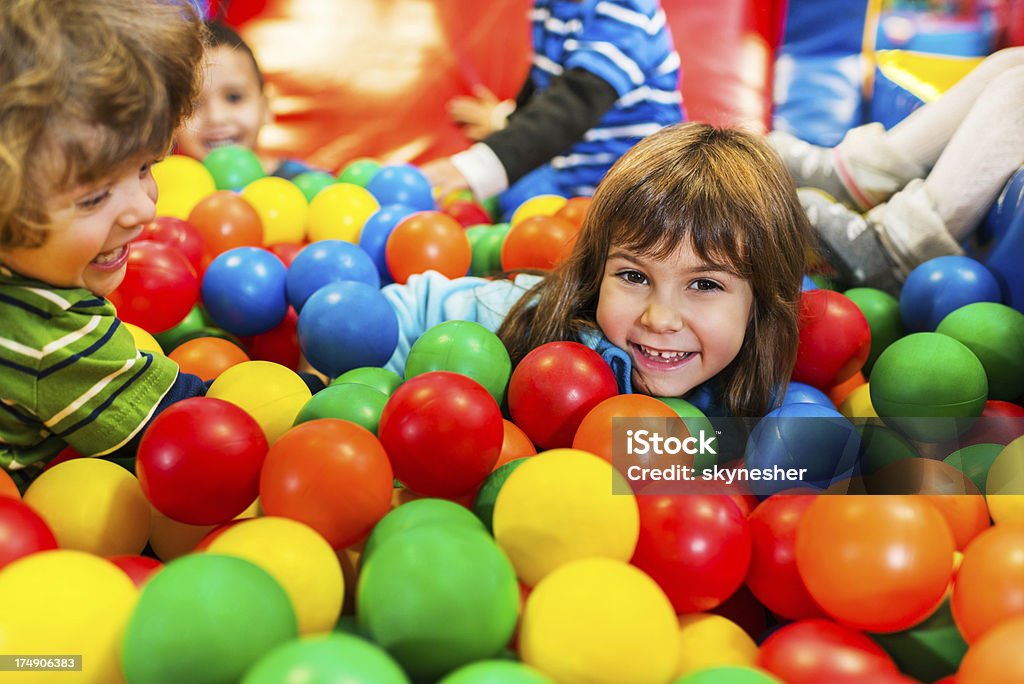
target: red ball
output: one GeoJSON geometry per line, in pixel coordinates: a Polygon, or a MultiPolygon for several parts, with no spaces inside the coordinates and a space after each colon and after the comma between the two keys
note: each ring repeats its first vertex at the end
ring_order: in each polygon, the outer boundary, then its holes
{"type": "Polygon", "coordinates": [[[342,419],[324,418],[302,423],[285,432],[270,448],[260,481],[260,503],[265,514],[287,517],[307,524],[323,536],[334,549],[340,550],[362,540],[390,508],[393,485],[392,467],[381,443],[375,435],[358,424],[342,419]]]}
{"type": "Polygon", "coordinates": [[[500,408],[487,390],[468,376],[446,371],[431,371],[407,380],[396,389],[387,402],[381,414],[378,433],[399,480],[411,490],[427,496],[454,497],[478,488],[490,473],[498,459],[504,436],[503,420],[500,408]]]}
{"type": "Polygon", "coordinates": [[[824,619],[811,619],[791,623],[782,627],[770,635],[761,645],[756,664],[789,684],[859,684],[887,679],[899,674],[898,668],[887,653],[869,637],[859,632],[824,619]]]}
{"type": "Polygon", "coordinates": [[[108,560],[125,572],[133,582],[137,588],[141,588],[144,583],[155,573],[164,567],[163,563],[154,558],[138,555],[121,555],[108,557],[108,560]]]}
{"type": "Polygon", "coordinates": [[[274,254],[284,263],[286,267],[290,267],[292,262],[298,254],[307,245],[299,243],[282,242],[273,244],[266,247],[266,249],[274,254]]]}
{"type": "Polygon", "coordinates": [[[239,194],[224,189],[208,195],[197,204],[189,214],[188,220],[202,235],[205,247],[202,259],[204,270],[215,257],[232,248],[244,246],[262,246],[264,232],[262,222],[256,209],[239,194]]]}
{"type": "Polygon", "coordinates": [[[386,262],[395,282],[404,284],[412,274],[435,270],[450,278],[466,276],[472,260],[472,247],[464,229],[454,218],[438,211],[421,211],[402,219],[395,227],[388,238],[385,247],[386,262]]]}
{"type": "Polygon", "coordinates": [[[186,221],[178,218],[167,216],[159,216],[152,221],[144,225],[139,239],[160,242],[175,248],[186,257],[197,273],[202,273],[203,269],[202,256],[204,249],[204,244],[202,236],[196,228],[186,221]]]}
{"type": "Polygon", "coordinates": [[[636,497],[640,515],[639,538],[631,563],[645,572],[664,590],[677,613],[700,612],[711,610],[722,603],[742,585],[751,558],[751,537],[747,521],[733,501],[726,495],[688,495],[680,496],[642,495],[636,497]]]}
{"type": "Polygon", "coordinates": [[[526,219],[512,226],[505,237],[501,251],[501,265],[504,270],[529,269],[551,270],[572,250],[579,228],[568,219],[556,216],[537,215],[526,219]]]}
{"type": "Polygon", "coordinates": [[[739,626],[755,641],[760,639],[767,629],[768,617],[764,607],[745,586],[741,586],[736,592],[720,605],[712,609],[709,613],[725,617],[739,626]]]}
{"type": "Polygon", "coordinates": [[[792,375],[794,381],[803,382],[824,390],[849,379],[862,368],[869,354],[871,338],[869,324],[861,309],[845,295],[831,290],[819,289],[801,292],[799,342],[796,362],[792,375]]]}
{"type": "Polygon", "coordinates": [[[442,211],[453,218],[464,227],[470,227],[476,225],[489,225],[492,223],[491,218],[485,209],[477,203],[462,199],[455,199],[444,205],[442,211]]]}
{"type": "Polygon", "coordinates": [[[794,620],[824,616],[823,612],[807,591],[796,565],[795,544],[797,529],[806,509],[814,500],[814,496],[778,494],[770,497],[759,504],[748,517],[752,538],[752,558],[746,581],[748,588],[766,608],[784,618],[794,620]]]}
{"type": "Polygon", "coordinates": [[[301,360],[301,350],[298,339],[297,332],[298,314],[295,309],[289,306],[286,315],[279,324],[270,330],[251,337],[245,337],[241,340],[248,351],[251,359],[274,362],[293,370],[297,370],[301,360]]]}
{"type": "Polygon", "coordinates": [[[42,517],[23,501],[12,497],[0,496],[0,569],[18,559],[39,551],[57,549],[56,538],[42,517]]]}
{"type": "Polygon", "coordinates": [[[169,245],[149,240],[138,240],[131,243],[124,280],[108,297],[114,305],[121,320],[136,325],[153,334],[164,332],[181,322],[192,309],[199,297],[200,282],[196,271],[183,254],[169,245]]]}
{"type": "Polygon", "coordinates": [[[614,373],[597,352],[577,342],[552,342],[537,347],[527,354],[512,372],[508,387],[507,402],[513,422],[524,431],[533,443],[542,449],[570,447],[578,428],[586,415],[602,401],[619,393],[614,373]]]}
{"type": "Polygon", "coordinates": [[[232,403],[217,398],[197,397],[175,403],[157,416],[148,427],[141,440],[136,461],[136,470],[142,490],[151,503],[168,518],[191,525],[214,525],[230,520],[245,510],[258,495],[260,472],[269,447],[261,426],[248,413],[232,403]]]}

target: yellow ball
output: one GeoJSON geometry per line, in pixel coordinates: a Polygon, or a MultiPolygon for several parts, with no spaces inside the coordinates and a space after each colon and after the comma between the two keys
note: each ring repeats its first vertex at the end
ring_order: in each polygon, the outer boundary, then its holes
{"type": "Polygon", "coordinates": [[[548,194],[536,196],[523,202],[513,213],[510,221],[510,225],[514,226],[528,218],[535,216],[549,216],[554,214],[568,202],[567,198],[558,195],[548,194]]]}
{"type": "Polygon", "coordinates": [[[871,402],[870,393],[870,387],[869,383],[864,383],[851,391],[843,401],[839,409],[841,414],[848,418],[879,418],[871,402]]]}
{"type": "Polygon", "coordinates": [[[743,629],[728,619],[719,615],[702,613],[694,613],[679,616],[680,664],[678,674],[682,675],[708,668],[730,665],[743,666],[754,666],[758,653],[758,646],[743,629]]]}
{"type": "Polygon", "coordinates": [[[649,576],[626,562],[604,558],[587,558],[565,564],[544,578],[528,597],[521,622],[519,644],[523,662],[540,670],[560,683],[615,684],[663,684],[670,681],[678,670],[679,630],[675,613],[666,595],[649,576]]]}
{"type": "Polygon", "coordinates": [[[282,517],[264,517],[233,525],[217,536],[206,549],[210,552],[236,556],[248,560],[262,568],[277,580],[289,595],[296,613],[300,635],[307,635],[331,632],[341,611],[344,595],[344,582],[340,562],[333,549],[322,536],[303,523],[282,517]]]}
{"type": "Polygon", "coordinates": [[[986,498],[990,515],[996,523],[1007,522],[1013,520],[1024,520],[1024,437],[1020,437],[1011,442],[1002,449],[992,463],[987,475],[985,488],[986,498]]]}
{"type": "Polygon", "coordinates": [[[271,245],[277,243],[301,243],[305,236],[308,208],[308,204],[302,191],[293,183],[283,178],[269,176],[255,180],[242,190],[241,195],[255,208],[261,219],[264,231],[263,236],[263,245],[271,245]]]}
{"type": "Polygon", "coordinates": [[[135,476],[119,465],[97,458],[77,458],[59,464],[41,474],[25,492],[24,501],[43,517],[53,532],[61,548],[80,550],[102,556],[138,553],[142,551],[150,534],[151,524],[150,506],[135,476]]]}
{"type": "Polygon", "coordinates": [[[119,654],[123,632],[139,595],[133,583],[125,573],[107,560],[81,551],[60,549],[36,553],[17,560],[0,571],[0,653],[11,655],[81,655],[82,671],[38,673],[34,676],[25,674],[20,678],[8,672],[5,681],[32,681],[112,684],[124,681],[121,672],[119,654]]]}
{"type": "Polygon", "coordinates": [[[228,401],[240,407],[256,420],[264,431],[269,444],[273,444],[276,439],[293,425],[295,418],[301,409],[312,396],[310,390],[301,377],[287,367],[267,361],[249,361],[237,364],[222,372],[209,388],[207,396],[228,401]]]}
{"type": "Polygon", "coordinates": [[[159,343],[152,334],[137,326],[123,321],[122,325],[129,331],[133,338],[138,349],[160,355],[165,355],[159,343]]]}
{"type": "Polygon", "coordinates": [[[572,449],[553,449],[530,458],[512,472],[498,493],[493,514],[494,538],[510,558],[521,581],[532,586],[562,564],[582,558],[604,557],[628,561],[634,552],[639,534],[639,513],[633,494],[613,494],[613,484],[616,491],[629,491],[623,477],[606,461],[588,452],[572,449]]]}
{"type": "MultiPolygon", "coordinates": [[[[193,551],[199,542],[218,526],[214,525],[204,526],[190,525],[176,521],[164,515],[154,507],[151,507],[152,519],[152,529],[150,539],[150,546],[159,559],[167,563],[174,559],[193,551]]],[[[251,518],[259,516],[259,499],[257,498],[249,507],[234,519],[238,520],[251,518]]]]}
{"type": "Polygon", "coordinates": [[[211,174],[201,162],[183,155],[171,155],[153,166],[152,172],[158,188],[158,199],[156,203],[156,215],[161,216],[169,216],[185,220],[198,203],[216,190],[215,182],[211,174]]]}
{"type": "Polygon", "coordinates": [[[379,209],[379,204],[375,197],[363,187],[354,184],[341,182],[323,189],[310,201],[308,219],[308,237],[310,241],[330,239],[345,240],[354,243],[358,242],[363,226],[368,218],[379,209]]]}

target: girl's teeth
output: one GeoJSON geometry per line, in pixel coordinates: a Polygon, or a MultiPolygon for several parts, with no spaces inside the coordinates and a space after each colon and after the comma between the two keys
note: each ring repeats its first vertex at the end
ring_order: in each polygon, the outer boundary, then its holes
{"type": "Polygon", "coordinates": [[[690,352],[661,352],[641,346],[642,351],[647,355],[652,357],[665,359],[668,360],[675,360],[687,357],[690,352]]]}

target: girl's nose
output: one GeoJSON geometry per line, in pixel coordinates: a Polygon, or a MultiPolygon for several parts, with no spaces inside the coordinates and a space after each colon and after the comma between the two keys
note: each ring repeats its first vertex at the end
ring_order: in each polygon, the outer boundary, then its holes
{"type": "Polygon", "coordinates": [[[641,323],[654,332],[663,333],[675,332],[683,328],[685,324],[685,318],[680,307],[652,298],[648,303],[641,317],[641,323]]]}

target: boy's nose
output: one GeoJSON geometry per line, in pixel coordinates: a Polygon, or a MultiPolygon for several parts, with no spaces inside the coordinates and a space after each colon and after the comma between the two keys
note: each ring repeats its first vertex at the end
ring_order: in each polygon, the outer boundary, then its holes
{"type": "Polygon", "coordinates": [[[140,178],[137,183],[132,183],[129,190],[130,194],[124,208],[119,217],[121,225],[130,228],[153,221],[156,216],[155,206],[158,193],[155,180],[150,173],[143,178],[140,178]]]}

